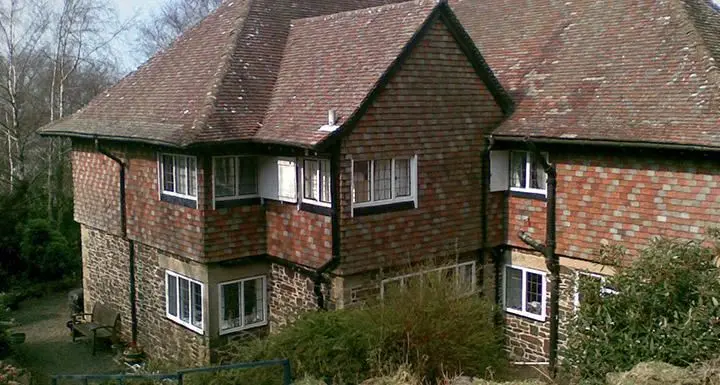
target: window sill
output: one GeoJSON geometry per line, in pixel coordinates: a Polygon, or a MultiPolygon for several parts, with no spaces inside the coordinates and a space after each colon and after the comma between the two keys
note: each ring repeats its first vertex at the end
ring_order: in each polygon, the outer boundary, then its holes
{"type": "Polygon", "coordinates": [[[539,315],[518,310],[510,308],[506,308],[505,310],[507,313],[523,317],[523,318],[527,318],[535,321],[544,322],[546,321],[546,316],[542,315],[539,315]]]}
{"type": "Polygon", "coordinates": [[[332,213],[332,208],[328,206],[322,206],[310,203],[302,202],[300,205],[300,210],[317,214],[326,216],[330,216],[332,213]]]}
{"type": "Polygon", "coordinates": [[[403,201],[405,202],[400,202],[377,205],[361,207],[357,207],[353,208],[353,216],[363,216],[379,214],[400,211],[410,210],[415,208],[415,201],[403,201]]]}
{"type": "Polygon", "coordinates": [[[515,190],[511,189],[508,194],[512,197],[515,197],[536,200],[543,201],[547,201],[547,197],[546,193],[540,192],[520,190],[515,190]]]}
{"type": "Polygon", "coordinates": [[[261,327],[269,325],[267,321],[264,321],[264,322],[252,324],[247,326],[237,327],[229,329],[221,330],[219,331],[219,335],[225,335],[232,334],[237,332],[244,331],[252,329],[261,327]]]}
{"type": "Polygon", "coordinates": [[[235,198],[231,199],[215,200],[215,209],[221,209],[239,207],[244,206],[257,205],[261,204],[261,197],[246,197],[244,198],[235,198]]]}
{"type": "Polygon", "coordinates": [[[182,321],[178,318],[176,318],[166,314],[166,318],[174,323],[175,323],[189,330],[204,336],[204,330],[182,321]]]}
{"type": "Polygon", "coordinates": [[[165,193],[161,193],[160,198],[161,201],[182,206],[194,209],[197,209],[197,199],[191,199],[172,195],[165,193]]]}

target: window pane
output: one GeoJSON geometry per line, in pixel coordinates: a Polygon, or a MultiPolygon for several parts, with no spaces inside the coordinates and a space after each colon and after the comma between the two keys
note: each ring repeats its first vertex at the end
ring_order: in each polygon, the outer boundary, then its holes
{"type": "Polygon", "coordinates": [[[354,187],[354,193],[353,200],[355,203],[370,202],[370,161],[361,161],[359,162],[355,162],[353,167],[354,171],[353,179],[354,187]]]}
{"type": "Polygon", "coordinates": [[[546,175],[542,166],[540,162],[536,158],[534,154],[528,154],[531,160],[530,179],[530,187],[536,189],[546,189],[546,175]]]}
{"type": "Polygon", "coordinates": [[[173,192],[175,191],[174,186],[175,185],[174,170],[173,157],[168,155],[163,155],[162,158],[163,185],[163,191],[173,192]]]}
{"type": "Polygon", "coordinates": [[[223,330],[239,327],[241,326],[240,309],[240,283],[233,283],[231,284],[225,284],[221,286],[221,310],[222,316],[220,328],[223,330]]]}
{"type": "Polygon", "coordinates": [[[463,265],[459,266],[459,283],[461,292],[469,292],[473,290],[473,280],[475,272],[472,264],[463,265]]]}
{"type": "Polygon", "coordinates": [[[318,162],[315,160],[305,160],[303,173],[304,179],[304,196],[306,199],[317,200],[319,199],[318,186],[318,162]]]}
{"type": "Polygon", "coordinates": [[[396,196],[399,197],[410,196],[411,192],[410,177],[410,159],[395,159],[395,184],[396,196]]]}
{"type": "Polygon", "coordinates": [[[320,160],[320,199],[322,202],[329,203],[331,202],[331,179],[330,160],[320,160]]]}
{"type": "Polygon", "coordinates": [[[179,292],[180,314],[180,319],[185,322],[190,323],[190,296],[189,281],[185,279],[178,278],[180,290],[179,292]]]}
{"type": "Polygon", "coordinates": [[[244,282],[243,293],[244,315],[244,325],[250,325],[264,321],[264,297],[262,279],[257,279],[244,282]]]}
{"type": "Polygon", "coordinates": [[[239,187],[238,185],[239,195],[248,195],[257,194],[257,159],[254,157],[243,157],[238,159],[239,169],[239,187]]]}
{"type": "Polygon", "coordinates": [[[373,200],[384,200],[392,198],[391,193],[391,160],[378,160],[374,162],[373,189],[373,200]]]}
{"type": "Polygon", "coordinates": [[[507,266],[506,271],[505,296],[506,307],[511,309],[522,310],[522,271],[507,266]]]}
{"type": "Polygon", "coordinates": [[[187,157],[175,156],[176,164],[176,179],[177,183],[175,192],[179,194],[187,194],[187,185],[188,181],[187,166],[187,157]]]}
{"type": "Polygon", "coordinates": [[[202,287],[200,284],[192,282],[191,284],[192,298],[192,325],[199,328],[203,327],[202,320],[203,322],[202,311],[203,304],[202,299],[202,287]]]}
{"type": "Polygon", "coordinates": [[[166,297],[168,313],[173,316],[177,317],[178,313],[177,312],[177,307],[178,303],[177,298],[177,278],[174,276],[166,275],[167,283],[167,295],[166,297]]]}
{"type": "Polygon", "coordinates": [[[522,188],[526,188],[526,153],[522,152],[511,152],[511,187],[522,188]]]}
{"type": "Polygon", "coordinates": [[[527,272],[526,293],[526,299],[527,307],[526,311],[533,314],[542,315],[542,284],[543,286],[542,279],[543,279],[542,275],[529,272],[527,272]]]}
{"type": "Polygon", "coordinates": [[[197,176],[196,157],[187,157],[188,171],[188,195],[195,197],[197,196],[197,176]]]}
{"type": "Polygon", "coordinates": [[[215,197],[227,197],[235,195],[235,163],[234,158],[214,158],[214,169],[215,173],[214,177],[215,189],[215,197]]]}

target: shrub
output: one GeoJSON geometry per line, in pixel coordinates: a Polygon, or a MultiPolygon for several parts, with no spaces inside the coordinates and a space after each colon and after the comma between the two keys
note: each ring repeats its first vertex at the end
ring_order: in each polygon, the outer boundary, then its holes
{"type": "MultiPolygon", "coordinates": [[[[385,301],[360,308],[346,309],[329,312],[310,312],[303,315],[291,325],[265,339],[252,339],[243,343],[231,343],[222,355],[225,361],[251,361],[265,359],[290,358],[296,377],[308,375],[337,383],[358,383],[370,377],[391,374],[403,367],[409,367],[417,377],[433,380],[447,373],[463,373],[469,375],[484,375],[488,370],[497,371],[505,364],[502,332],[493,324],[494,306],[475,294],[459,296],[455,284],[442,281],[439,276],[426,278],[423,284],[388,293],[385,301]]],[[[278,383],[279,374],[264,376],[256,372],[234,380],[238,383],[278,383]]]]}
{"type": "Polygon", "coordinates": [[[52,228],[49,221],[41,219],[29,220],[22,233],[21,250],[22,257],[27,269],[28,277],[32,279],[51,279],[61,277],[69,273],[77,271],[80,265],[80,259],[73,252],[64,236],[57,230],[52,228]]]}
{"type": "Polygon", "coordinates": [[[568,347],[565,353],[566,363],[575,369],[580,378],[589,381],[603,378],[605,373],[624,371],[643,361],[660,361],[675,365],[685,366],[698,361],[708,359],[720,349],[720,271],[716,263],[716,252],[699,242],[687,242],[661,239],[652,243],[631,266],[619,269],[618,274],[607,281],[620,292],[612,296],[602,297],[597,282],[583,283],[583,303],[571,325],[568,347]]]}

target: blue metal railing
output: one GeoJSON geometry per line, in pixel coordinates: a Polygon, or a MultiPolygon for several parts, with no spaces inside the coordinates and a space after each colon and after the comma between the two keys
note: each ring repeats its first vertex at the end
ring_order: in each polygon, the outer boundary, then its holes
{"type": "Polygon", "coordinates": [[[282,366],[283,370],[283,385],[291,385],[292,381],[292,376],[290,362],[286,359],[281,360],[274,360],[250,362],[241,363],[210,367],[193,368],[180,370],[174,373],[158,374],[94,374],[72,375],[56,375],[52,376],[51,381],[52,385],[57,385],[59,380],[79,381],[84,385],[88,385],[90,381],[98,381],[103,382],[110,381],[114,381],[119,385],[123,385],[126,380],[147,380],[160,381],[167,380],[176,381],[178,385],[183,385],[185,375],[199,373],[212,373],[226,370],[259,368],[263,367],[282,366]]]}

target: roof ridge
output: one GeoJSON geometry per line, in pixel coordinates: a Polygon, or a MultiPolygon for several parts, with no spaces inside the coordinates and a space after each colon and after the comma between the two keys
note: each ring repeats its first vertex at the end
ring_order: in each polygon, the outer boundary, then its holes
{"type": "Polygon", "coordinates": [[[362,14],[392,10],[400,8],[410,7],[411,5],[420,6],[431,4],[435,4],[436,5],[447,0],[411,0],[397,3],[391,3],[378,6],[363,8],[340,12],[304,18],[294,19],[291,20],[291,25],[299,23],[333,20],[348,17],[352,17],[359,14],[362,14]]]}
{"type": "Polygon", "coordinates": [[[223,1],[220,7],[213,12],[218,12],[223,7],[233,7],[237,1],[246,3],[245,9],[242,15],[238,15],[229,34],[234,34],[227,43],[216,70],[209,84],[210,91],[206,95],[205,102],[192,124],[187,130],[191,133],[191,138],[185,137],[188,142],[192,142],[194,138],[199,135],[202,129],[206,127],[211,116],[215,112],[217,98],[226,74],[231,66],[234,54],[239,43],[240,31],[243,25],[247,20],[247,16],[254,0],[235,0],[231,1],[223,1]]]}

